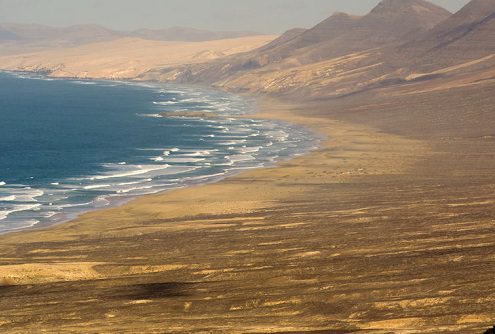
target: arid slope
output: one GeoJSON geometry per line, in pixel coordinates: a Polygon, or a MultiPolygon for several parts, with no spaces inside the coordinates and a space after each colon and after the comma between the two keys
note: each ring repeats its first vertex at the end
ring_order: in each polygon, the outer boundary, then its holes
{"type": "Polygon", "coordinates": [[[493,80],[495,69],[495,44],[494,37],[495,0],[474,0],[454,15],[425,1],[410,0],[404,1],[384,0],[365,17],[360,18],[338,13],[311,29],[290,31],[272,43],[257,50],[223,59],[207,64],[157,69],[149,72],[143,78],[212,84],[225,89],[306,98],[319,98],[341,96],[396,85],[413,85],[418,81],[427,81],[433,90],[475,84],[480,81],[493,80]]]}

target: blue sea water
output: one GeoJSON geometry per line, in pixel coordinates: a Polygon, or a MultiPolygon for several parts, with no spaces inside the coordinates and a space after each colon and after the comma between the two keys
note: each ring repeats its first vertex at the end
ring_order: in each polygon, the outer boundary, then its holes
{"type": "Polygon", "coordinates": [[[68,219],[84,211],[104,207],[138,196],[217,180],[242,170],[270,165],[279,160],[306,152],[315,146],[315,136],[307,129],[283,123],[237,117],[252,111],[253,102],[235,95],[187,86],[100,81],[56,80],[27,75],[0,72],[0,233],[68,219]],[[173,116],[176,111],[189,111],[211,113],[213,117],[191,117],[173,116]],[[160,117],[165,111],[171,117],[160,117]]]}

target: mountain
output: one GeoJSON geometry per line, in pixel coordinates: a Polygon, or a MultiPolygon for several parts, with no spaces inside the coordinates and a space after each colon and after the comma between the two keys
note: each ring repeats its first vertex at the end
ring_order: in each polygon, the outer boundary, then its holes
{"type": "Polygon", "coordinates": [[[130,33],[131,36],[148,40],[167,41],[187,41],[196,42],[216,40],[237,38],[262,35],[261,33],[245,31],[234,31],[218,32],[198,29],[183,27],[174,27],[170,28],[157,30],[149,29],[144,29],[136,30],[130,33]]]}
{"type": "Polygon", "coordinates": [[[7,30],[0,26],[0,41],[13,41],[21,39],[19,38],[21,37],[7,30]]]}
{"type": "Polygon", "coordinates": [[[413,67],[417,70],[430,71],[445,67],[464,63],[483,58],[491,55],[495,53],[495,0],[473,0],[456,13],[429,31],[403,45],[399,50],[399,54],[408,56],[414,63],[413,67]]]}
{"type": "Polygon", "coordinates": [[[351,53],[384,46],[402,41],[409,36],[428,30],[451,15],[447,10],[422,0],[384,0],[367,15],[363,17],[355,16],[339,12],[334,14],[322,22],[310,29],[302,32],[290,39],[286,39],[284,43],[273,42],[274,46],[266,46],[257,51],[255,56],[261,65],[290,58],[289,64],[308,64],[323,60],[337,57],[351,53]]]}
{"type": "MultiPolygon", "coordinates": [[[[344,13],[336,13],[309,30],[300,29],[288,31],[278,39],[267,45],[251,52],[222,59],[216,62],[179,69],[172,69],[170,77],[181,80],[216,84],[228,88],[247,86],[249,90],[275,90],[280,86],[280,90],[291,91],[303,80],[318,80],[317,76],[323,76],[328,81],[334,73],[343,73],[361,68],[359,72],[365,72],[366,78],[382,75],[383,69],[376,70],[378,64],[383,63],[383,57],[388,57],[381,49],[399,45],[406,39],[422,34],[449,17],[451,13],[442,8],[423,0],[383,0],[368,14],[362,17],[349,15],[344,13]],[[325,70],[318,71],[316,64],[320,64],[325,70]],[[282,78],[287,75],[291,78],[286,80],[282,78]],[[300,78],[300,73],[306,73],[300,78]]],[[[163,69],[161,78],[167,79],[167,69],[163,69]]]]}
{"type": "Polygon", "coordinates": [[[354,26],[360,17],[338,12],[310,29],[306,30],[291,30],[282,35],[279,39],[266,46],[254,51],[250,60],[258,63],[262,66],[275,62],[279,62],[291,57],[288,63],[308,63],[314,61],[300,57],[295,55],[302,50],[306,50],[314,46],[317,48],[321,44],[335,39],[343,35],[354,26]]]}
{"type": "MultiPolygon", "coordinates": [[[[259,36],[263,34],[254,32],[216,32],[191,28],[177,27],[159,30],[146,29],[142,29],[129,32],[112,30],[99,25],[90,24],[88,25],[77,25],[66,27],[52,27],[34,24],[23,24],[7,23],[2,25],[6,37],[8,33],[10,37],[16,36],[22,39],[26,43],[32,43],[48,45],[57,45],[74,46],[115,40],[121,38],[138,38],[146,40],[163,41],[176,41],[197,42],[237,38],[244,37],[259,36]]],[[[0,41],[3,35],[2,30],[0,30],[0,41]]]]}
{"type": "Polygon", "coordinates": [[[45,26],[36,24],[25,24],[7,23],[2,25],[9,32],[21,37],[25,43],[50,44],[77,45],[96,42],[100,42],[113,40],[122,37],[122,33],[97,25],[76,25],[62,28],[45,26]]]}
{"type": "Polygon", "coordinates": [[[323,42],[305,53],[305,57],[311,61],[326,59],[342,56],[348,54],[385,46],[401,42],[410,37],[428,30],[449,17],[451,13],[442,8],[423,0],[384,0],[377,5],[369,14],[351,23],[345,22],[342,25],[344,28],[342,33],[323,42]]]}

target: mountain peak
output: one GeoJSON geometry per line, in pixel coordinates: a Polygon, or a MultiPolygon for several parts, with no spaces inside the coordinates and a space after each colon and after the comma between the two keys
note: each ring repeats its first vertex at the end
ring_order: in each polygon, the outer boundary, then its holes
{"type": "Polygon", "coordinates": [[[417,31],[427,30],[432,28],[449,17],[451,13],[445,9],[429,2],[424,0],[382,0],[368,15],[363,18],[366,24],[373,26],[381,25],[384,29],[400,29],[396,32],[405,34],[417,31]]]}
{"type": "Polygon", "coordinates": [[[334,12],[330,17],[331,18],[335,18],[333,19],[340,18],[346,18],[351,19],[357,17],[344,12],[336,11],[338,12],[334,12]]]}
{"type": "Polygon", "coordinates": [[[392,18],[395,16],[401,16],[412,15],[426,18],[433,17],[447,17],[452,14],[448,10],[424,0],[383,0],[371,11],[370,15],[389,16],[392,18]]]}

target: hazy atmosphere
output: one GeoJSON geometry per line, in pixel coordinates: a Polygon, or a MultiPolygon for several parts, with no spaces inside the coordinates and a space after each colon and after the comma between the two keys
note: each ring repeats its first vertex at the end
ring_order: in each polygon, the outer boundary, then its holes
{"type": "MultiPolygon", "coordinates": [[[[335,11],[342,11],[354,14],[364,14],[374,7],[379,0],[253,0],[247,1],[213,0],[204,1],[198,0],[84,0],[0,0],[0,22],[34,23],[61,26],[92,23],[99,24],[115,29],[128,30],[140,28],[162,28],[174,26],[184,26],[214,30],[254,30],[266,33],[279,33],[294,27],[308,27],[319,21],[335,11]]],[[[451,11],[456,11],[468,2],[467,0],[432,0],[451,11]]]]}
{"type": "Polygon", "coordinates": [[[495,334],[495,0],[0,0],[0,334],[50,333],[69,334],[130,333],[297,334],[433,334],[495,334]]]}

